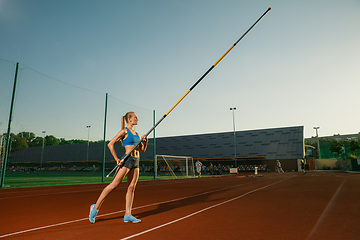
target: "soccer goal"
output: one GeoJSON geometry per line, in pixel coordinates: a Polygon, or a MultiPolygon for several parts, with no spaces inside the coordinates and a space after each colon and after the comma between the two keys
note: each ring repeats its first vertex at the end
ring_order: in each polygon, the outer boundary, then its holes
{"type": "Polygon", "coordinates": [[[155,178],[191,178],[195,177],[195,169],[194,165],[193,158],[188,156],[182,156],[160,155],[156,155],[154,169],[155,167],[155,178]]]}

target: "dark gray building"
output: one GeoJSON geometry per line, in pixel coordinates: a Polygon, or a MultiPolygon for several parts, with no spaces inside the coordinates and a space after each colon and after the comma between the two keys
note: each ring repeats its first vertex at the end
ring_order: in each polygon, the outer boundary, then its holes
{"type": "MultiPolygon", "coordinates": [[[[240,131],[236,131],[236,157],[255,157],[262,156],[268,159],[301,159],[304,155],[304,126],[297,126],[295,127],[287,127],[256,130],[240,131]]],[[[216,133],[180,136],[156,138],[156,153],[164,155],[191,156],[195,158],[215,158],[230,157],[234,158],[234,132],[225,132],[221,133],[216,133]]]]}
{"type": "MultiPolygon", "coordinates": [[[[241,131],[236,131],[236,155],[239,160],[243,160],[242,164],[265,164],[272,169],[277,159],[283,160],[283,166],[290,170],[297,169],[297,165],[296,160],[302,158],[304,154],[304,126],[297,126],[295,127],[289,127],[241,131]]],[[[209,159],[219,158],[217,159],[234,158],[234,132],[225,132],[221,133],[215,133],[156,138],[156,154],[161,155],[190,156],[194,158],[209,159]]],[[[39,147],[26,148],[10,154],[9,163],[15,163],[30,162],[39,163],[42,158],[44,163],[55,162],[60,162],[85,161],[87,156],[87,144],[75,144],[73,145],[45,146],[44,151],[39,147]]],[[[103,151],[103,143],[90,143],[89,152],[89,161],[102,161],[103,151]]],[[[148,151],[140,155],[142,160],[152,160],[154,155],[153,146],[153,139],[149,139],[148,151]]],[[[115,145],[118,158],[124,154],[124,149],[120,144],[115,145]]],[[[105,153],[106,162],[110,163],[114,159],[106,146],[105,153]]]]}

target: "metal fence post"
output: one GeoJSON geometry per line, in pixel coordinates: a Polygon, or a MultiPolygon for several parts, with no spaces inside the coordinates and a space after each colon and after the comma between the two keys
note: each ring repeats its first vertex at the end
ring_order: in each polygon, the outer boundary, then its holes
{"type": "Polygon", "coordinates": [[[10,139],[11,127],[13,111],[15,98],[17,81],[18,77],[19,63],[17,63],[16,68],[14,81],[12,97],[10,109],[9,119],[8,124],[8,128],[6,138],[6,144],[5,149],[4,160],[2,164],[2,172],[1,177],[0,188],[4,188],[4,184],[6,171],[7,161],[8,155],[10,151],[10,139]]]}
{"type": "Polygon", "coordinates": [[[103,150],[102,167],[102,182],[104,182],[105,168],[105,163],[106,147],[106,131],[107,115],[107,111],[108,97],[108,93],[106,93],[105,106],[104,124],[104,128],[103,143],[103,150]]]}

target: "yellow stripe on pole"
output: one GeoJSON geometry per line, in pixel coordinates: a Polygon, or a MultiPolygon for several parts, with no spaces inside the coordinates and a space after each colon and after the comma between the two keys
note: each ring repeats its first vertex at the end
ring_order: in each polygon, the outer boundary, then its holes
{"type": "Polygon", "coordinates": [[[215,66],[229,53],[227,52],[230,52],[235,45],[231,45],[233,46],[220,58],[214,65],[215,66]]]}
{"type": "Polygon", "coordinates": [[[179,99],[176,103],[165,115],[168,115],[181,101],[187,96],[190,91],[189,89],[184,95],[183,97],[179,99]]]}

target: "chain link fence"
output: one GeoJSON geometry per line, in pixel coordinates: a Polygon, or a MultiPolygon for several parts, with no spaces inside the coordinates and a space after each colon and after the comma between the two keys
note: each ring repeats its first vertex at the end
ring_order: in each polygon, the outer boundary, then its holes
{"type": "MultiPolygon", "coordinates": [[[[135,111],[142,122],[134,129],[142,135],[152,127],[154,111],[127,103],[107,94],[93,91],[60,81],[30,68],[17,63],[0,59],[0,130],[1,138],[0,143],[1,171],[2,187],[9,187],[22,186],[21,182],[26,181],[34,186],[55,184],[63,181],[67,184],[103,182],[103,170],[111,169],[115,164],[112,156],[104,143],[112,138],[120,130],[121,118],[128,111],[135,111]],[[13,92],[15,97],[12,112],[11,126],[9,127],[11,105],[13,92]]],[[[152,160],[152,142],[150,141],[146,154],[142,154],[142,160],[152,160]]],[[[124,150],[121,144],[117,144],[117,155],[122,156],[124,150]]]]}

